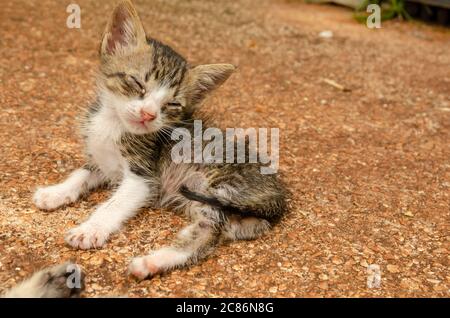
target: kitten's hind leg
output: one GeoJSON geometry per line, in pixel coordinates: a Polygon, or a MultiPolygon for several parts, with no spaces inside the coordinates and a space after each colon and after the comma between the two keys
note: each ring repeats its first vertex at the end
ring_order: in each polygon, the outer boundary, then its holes
{"type": "Polygon", "coordinates": [[[225,238],[231,240],[251,240],[260,237],[266,233],[271,229],[271,224],[266,220],[261,218],[253,217],[243,217],[234,215],[228,218],[230,219],[226,223],[223,229],[222,233],[225,238]]]}
{"type": "Polygon", "coordinates": [[[74,171],[64,182],[50,186],[38,188],[33,197],[33,202],[39,209],[46,210],[53,210],[61,206],[75,202],[80,196],[104,183],[104,179],[98,170],[85,168],[81,168],[74,171]]]}
{"type": "MultiPolygon", "coordinates": [[[[183,229],[178,235],[177,239],[173,245],[156,250],[145,256],[133,258],[129,268],[130,273],[140,279],[150,278],[157,274],[169,271],[176,268],[194,264],[203,259],[213,252],[214,249],[220,241],[221,231],[224,222],[214,217],[212,218],[207,217],[199,220],[183,229]]],[[[216,211],[212,208],[208,207],[204,209],[209,209],[208,213],[213,213],[222,218],[220,211],[216,211]]]]}

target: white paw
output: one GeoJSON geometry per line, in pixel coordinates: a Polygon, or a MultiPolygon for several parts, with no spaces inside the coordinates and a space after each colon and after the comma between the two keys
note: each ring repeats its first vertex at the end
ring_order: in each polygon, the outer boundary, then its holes
{"type": "Polygon", "coordinates": [[[64,205],[71,203],[77,200],[78,196],[78,191],[71,191],[66,188],[59,185],[50,186],[37,189],[33,196],[33,201],[36,206],[40,209],[47,210],[52,210],[64,205]]]}
{"type": "Polygon", "coordinates": [[[160,249],[153,252],[149,255],[141,257],[137,257],[133,259],[129,266],[129,272],[133,275],[139,279],[149,278],[155,275],[176,267],[185,265],[189,258],[189,252],[179,251],[170,247],[166,247],[160,249]]]}
{"type": "Polygon", "coordinates": [[[140,280],[143,280],[147,278],[150,278],[158,273],[159,273],[159,268],[152,261],[150,256],[144,256],[142,257],[137,257],[132,260],[129,266],[129,273],[131,274],[140,280]]]}
{"type": "Polygon", "coordinates": [[[85,222],[79,226],[72,229],[67,233],[65,239],[66,243],[75,248],[82,249],[100,248],[104,245],[109,236],[110,232],[104,229],[101,225],[85,222]]]}

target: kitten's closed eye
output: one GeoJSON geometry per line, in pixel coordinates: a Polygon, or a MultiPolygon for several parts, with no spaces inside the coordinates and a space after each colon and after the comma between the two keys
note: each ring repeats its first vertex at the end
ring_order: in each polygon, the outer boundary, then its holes
{"type": "Polygon", "coordinates": [[[181,110],[182,106],[180,103],[176,102],[170,102],[166,104],[165,107],[166,108],[169,110],[181,110]]]}
{"type": "Polygon", "coordinates": [[[183,108],[181,104],[177,102],[171,102],[167,103],[162,106],[162,110],[170,114],[178,114],[182,109],[183,108]]]}
{"type": "Polygon", "coordinates": [[[126,74],[126,75],[122,77],[122,80],[127,87],[138,94],[142,97],[145,95],[146,91],[144,84],[138,79],[134,76],[126,74]]]}
{"type": "Polygon", "coordinates": [[[116,77],[121,83],[121,85],[124,91],[127,92],[127,95],[137,95],[141,97],[142,97],[146,94],[146,90],[145,86],[142,82],[142,81],[135,77],[135,76],[127,74],[123,72],[116,72],[118,73],[108,74],[107,76],[108,78],[112,78],[116,77]]]}

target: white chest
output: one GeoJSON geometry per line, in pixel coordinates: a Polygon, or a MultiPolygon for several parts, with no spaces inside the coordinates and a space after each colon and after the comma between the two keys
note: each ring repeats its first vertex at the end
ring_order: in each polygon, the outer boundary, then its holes
{"type": "Polygon", "coordinates": [[[91,157],[93,161],[107,178],[113,181],[115,181],[122,178],[124,169],[127,165],[125,160],[122,156],[118,147],[117,144],[122,132],[122,128],[120,122],[111,111],[103,107],[99,112],[95,114],[87,128],[87,140],[86,142],[87,152],[91,157]]]}

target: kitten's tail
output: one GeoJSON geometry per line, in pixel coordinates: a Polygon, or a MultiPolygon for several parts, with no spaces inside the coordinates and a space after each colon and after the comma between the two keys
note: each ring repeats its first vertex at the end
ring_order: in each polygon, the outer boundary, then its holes
{"type": "Polygon", "coordinates": [[[232,198],[227,198],[220,196],[208,195],[193,191],[189,189],[183,184],[178,191],[186,198],[190,200],[195,201],[217,208],[224,213],[228,215],[236,214],[245,217],[252,217],[263,218],[273,222],[279,220],[284,209],[285,209],[284,202],[284,198],[272,198],[273,200],[268,202],[264,202],[265,204],[257,206],[241,202],[241,204],[232,201],[232,198]]]}

